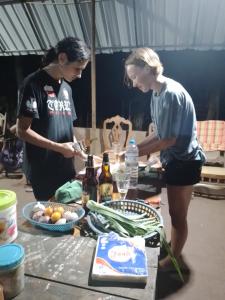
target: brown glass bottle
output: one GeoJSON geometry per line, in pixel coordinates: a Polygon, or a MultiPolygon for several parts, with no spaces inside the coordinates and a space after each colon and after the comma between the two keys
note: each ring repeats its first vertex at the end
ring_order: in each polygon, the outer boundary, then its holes
{"type": "Polygon", "coordinates": [[[82,195],[82,206],[85,210],[86,214],[88,213],[88,209],[86,205],[89,200],[92,200],[97,202],[97,187],[98,183],[95,174],[95,172],[93,164],[93,157],[92,155],[88,155],[88,158],[86,164],[86,172],[82,182],[82,190],[83,188],[82,195]]]}
{"type": "Polygon", "coordinates": [[[99,177],[99,203],[107,201],[112,200],[113,186],[113,180],[112,175],[110,172],[110,167],[108,153],[105,153],[103,154],[102,171],[99,177]]]}

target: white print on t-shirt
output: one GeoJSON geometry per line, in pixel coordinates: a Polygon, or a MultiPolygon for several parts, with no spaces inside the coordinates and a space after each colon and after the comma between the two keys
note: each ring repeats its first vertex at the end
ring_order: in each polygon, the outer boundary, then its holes
{"type": "Polygon", "coordinates": [[[31,111],[30,112],[36,111],[37,107],[37,103],[35,98],[31,98],[27,100],[26,103],[26,107],[27,111],[31,111]]]}
{"type": "Polygon", "coordinates": [[[70,101],[64,100],[61,101],[56,99],[49,99],[47,100],[48,108],[51,112],[52,111],[58,112],[56,111],[65,112],[63,111],[67,112],[71,112],[70,101]]]}
{"type": "Polygon", "coordinates": [[[48,113],[51,115],[55,115],[62,114],[71,115],[71,110],[69,98],[69,94],[67,90],[65,89],[63,89],[62,93],[62,97],[59,97],[62,99],[57,99],[56,95],[52,87],[46,85],[44,88],[44,89],[47,93],[48,98],[47,101],[48,113]]]}

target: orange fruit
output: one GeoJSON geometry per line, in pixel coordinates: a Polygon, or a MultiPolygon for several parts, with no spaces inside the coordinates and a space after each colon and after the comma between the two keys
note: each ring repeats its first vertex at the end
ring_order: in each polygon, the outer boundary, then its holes
{"type": "Polygon", "coordinates": [[[54,212],[60,212],[61,214],[61,216],[64,212],[64,208],[61,206],[57,206],[55,207],[54,208],[54,212]]]}
{"type": "Polygon", "coordinates": [[[51,221],[54,223],[58,221],[61,217],[61,213],[57,211],[55,212],[53,212],[51,216],[51,221]]]}
{"type": "Polygon", "coordinates": [[[53,212],[53,208],[49,206],[50,207],[46,207],[44,211],[44,215],[51,217],[51,216],[53,212]]]}

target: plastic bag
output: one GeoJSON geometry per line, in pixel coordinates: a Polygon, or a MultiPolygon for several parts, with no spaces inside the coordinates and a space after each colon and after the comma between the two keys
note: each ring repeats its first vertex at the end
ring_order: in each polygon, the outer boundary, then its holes
{"type": "Polygon", "coordinates": [[[78,201],[79,200],[80,200],[82,193],[82,185],[80,181],[74,180],[76,181],[68,182],[67,182],[56,190],[55,195],[56,202],[64,203],[64,204],[78,201]]]}

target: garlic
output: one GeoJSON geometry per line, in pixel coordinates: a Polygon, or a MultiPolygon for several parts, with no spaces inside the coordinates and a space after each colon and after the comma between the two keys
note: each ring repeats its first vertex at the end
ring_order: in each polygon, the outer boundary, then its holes
{"type": "Polygon", "coordinates": [[[77,220],[78,218],[78,217],[77,213],[69,211],[66,211],[65,213],[64,211],[63,218],[65,218],[67,222],[77,220]]]}
{"type": "Polygon", "coordinates": [[[34,212],[40,211],[44,211],[45,210],[45,206],[39,202],[36,203],[38,204],[35,204],[32,210],[34,212]]]}
{"type": "Polygon", "coordinates": [[[56,225],[61,225],[66,224],[66,221],[68,221],[64,218],[62,218],[58,220],[55,224],[56,225]]]}
{"type": "Polygon", "coordinates": [[[50,217],[48,216],[41,216],[39,220],[37,221],[40,223],[49,223],[50,217]]]}
{"type": "Polygon", "coordinates": [[[78,216],[76,212],[72,212],[71,215],[71,221],[73,221],[78,220],[78,216]]]}
{"type": "Polygon", "coordinates": [[[40,217],[44,216],[43,215],[43,211],[39,210],[40,211],[35,212],[32,217],[33,220],[38,221],[39,221],[40,217]]]}

